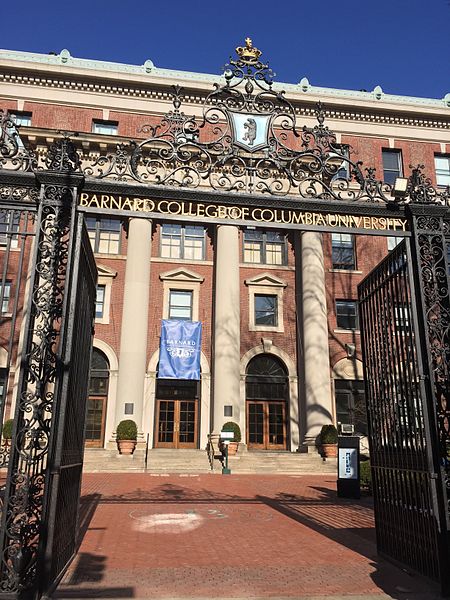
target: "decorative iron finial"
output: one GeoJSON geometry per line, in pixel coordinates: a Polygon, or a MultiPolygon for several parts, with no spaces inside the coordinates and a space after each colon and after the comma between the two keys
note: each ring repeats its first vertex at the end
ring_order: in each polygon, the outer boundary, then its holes
{"type": "Polygon", "coordinates": [[[245,47],[236,47],[236,52],[240,60],[247,64],[251,64],[257,62],[262,53],[260,50],[253,46],[251,38],[247,37],[245,40],[245,47]]]}
{"type": "Polygon", "coordinates": [[[81,163],[80,158],[73,143],[70,136],[77,136],[77,133],[73,133],[58,131],[63,137],[55,141],[49,149],[46,159],[46,166],[48,170],[63,173],[67,173],[79,171],[81,163]]]}

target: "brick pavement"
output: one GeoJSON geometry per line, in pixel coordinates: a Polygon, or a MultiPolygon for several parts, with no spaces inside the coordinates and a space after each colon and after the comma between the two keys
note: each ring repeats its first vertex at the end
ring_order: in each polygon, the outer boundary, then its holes
{"type": "Polygon", "coordinates": [[[84,475],[81,521],[84,536],[77,556],[55,594],[59,598],[113,597],[118,598],[295,598],[319,596],[333,597],[350,595],[381,598],[385,595],[406,600],[412,596],[435,597],[437,591],[430,583],[403,571],[376,555],[373,516],[370,499],[355,501],[336,499],[335,478],[324,475],[293,476],[217,475],[165,475],[101,473],[84,475]]]}

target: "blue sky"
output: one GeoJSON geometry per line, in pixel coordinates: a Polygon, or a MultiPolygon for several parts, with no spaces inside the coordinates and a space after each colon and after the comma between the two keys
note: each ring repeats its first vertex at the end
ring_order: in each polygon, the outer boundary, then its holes
{"type": "Polygon", "coordinates": [[[441,98],[450,91],[450,0],[289,0],[282,2],[262,0],[225,0],[221,2],[201,0],[138,0],[134,2],[111,0],[79,0],[75,2],[43,0],[25,0],[15,3],[10,2],[0,18],[0,48],[45,53],[67,48],[73,56],[141,65],[148,58],[161,67],[218,74],[237,44],[241,45],[248,34],[277,74],[277,80],[296,83],[305,75],[312,85],[350,89],[372,89],[379,84],[386,93],[441,98]]]}

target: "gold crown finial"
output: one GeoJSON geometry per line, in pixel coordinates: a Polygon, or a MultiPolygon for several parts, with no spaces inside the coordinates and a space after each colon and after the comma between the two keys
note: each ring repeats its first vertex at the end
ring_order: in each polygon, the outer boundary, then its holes
{"type": "Polygon", "coordinates": [[[236,52],[242,61],[248,63],[252,63],[257,62],[262,53],[260,50],[253,46],[251,38],[247,37],[245,40],[245,47],[236,47],[236,52]]]}

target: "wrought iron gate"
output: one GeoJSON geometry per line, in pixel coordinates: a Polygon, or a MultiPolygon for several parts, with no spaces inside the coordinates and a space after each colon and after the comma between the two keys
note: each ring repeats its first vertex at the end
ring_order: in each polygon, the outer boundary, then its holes
{"type": "Polygon", "coordinates": [[[77,550],[78,532],[77,524],[82,472],[84,447],[85,418],[93,331],[93,309],[95,298],[97,272],[89,239],[82,215],[78,215],[74,233],[73,268],[67,291],[68,301],[65,321],[61,326],[66,330],[61,333],[64,352],[62,359],[63,370],[61,374],[61,398],[58,403],[53,426],[53,455],[50,459],[51,468],[45,501],[48,523],[48,533],[43,554],[42,577],[40,581],[41,592],[48,593],[57,585],[77,550]]]}
{"type": "Polygon", "coordinates": [[[442,216],[436,215],[438,228],[434,230],[435,239],[430,243],[429,231],[421,232],[421,221],[412,214],[411,219],[413,226],[412,244],[407,238],[377,266],[359,286],[361,326],[375,510],[377,542],[379,552],[439,582],[444,595],[450,594],[449,559],[449,527],[446,488],[448,464],[447,448],[448,428],[447,397],[436,395],[437,381],[443,377],[448,394],[448,338],[449,332],[448,289],[442,216]],[[447,363],[438,365],[433,359],[433,350],[447,363]],[[437,305],[435,290],[443,294],[437,305]]]}
{"type": "MultiPolygon", "coordinates": [[[[51,592],[76,552],[78,508],[83,457],[85,412],[93,328],[97,271],[83,218],[77,208],[77,199],[84,177],[74,172],[78,157],[69,139],[63,138],[56,142],[50,154],[48,169],[40,171],[31,177],[26,172],[13,176],[0,172],[0,209],[6,223],[3,227],[6,243],[1,249],[3,285],[11,278],[8,294],[15,285],[16,297],[13,314],[17,316],[17,325],[9,325],[10,339],[20,363],[19,375],[14,386],[15,409],[11,448],[2,511],[0,546],[0,595],[12,598],[38,598],[51,592]],[[13,241],[18,239],[19,255],[12,262],[8,257],[13,241]],[[18,183],[22,181],[28,196],[25,200],[16,196],[18,183]],[[13,187],[4,184],[15,179],[13,187]],[[34,236],[34,243],[25,243],[34,236]]],[[[2,300],[6,296],[2,287],[2,300]]]]}

